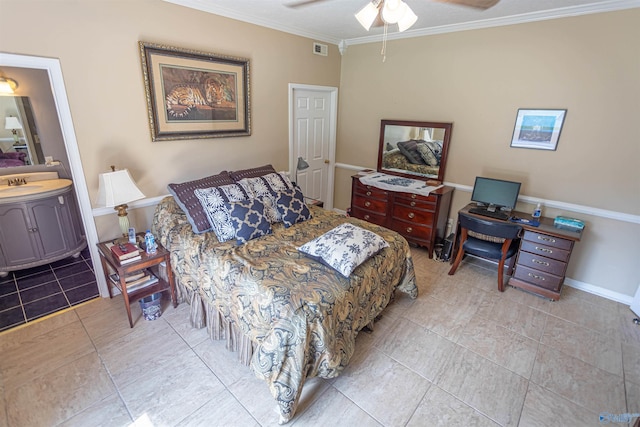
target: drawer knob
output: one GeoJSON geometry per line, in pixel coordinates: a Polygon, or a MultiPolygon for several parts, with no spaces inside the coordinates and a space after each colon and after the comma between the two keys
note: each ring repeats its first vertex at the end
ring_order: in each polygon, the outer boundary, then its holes
{"type": "Polygon", "coordinates": [[[413,200],[410,204],[410,206],[415,207],[416,206],[416,202],[414,201],[413,200]]]}
{"type": "Polygon", "coordinates": [[[367,201],[363,204],[367,207],[370,207],[371,205],[372,204],[368,201],[367,201]]]}
{"type": "Polygon", "coordinates": [[[413,199],[417,198],[416,197],[416,194],[412,194],[411,197],[413,199]]]}
{"type": "Polygon", "coordinates": [[[408,233],[412,233],[413,229],[412,231],[412,227],[407,227],[406,232],[408,233]]]}
{"type": "Polygon", "coordinates": [[[535,279],[543,281],[545,280],[545,278],[541,276],[533,274],[534,273],[528,273],[528,276],[533,277],[535,279]]]}
{"type": "Polygon", "coordinates": [[[370,215],[366,214],[365,216],[364,214],[364,219],[367,220],[371,219],[370,218],[370,215]]]}
{"type": "Polygon", "coordinates": [[[540,251],[545,252],[550,254],[554,251],[546,248],[537,247],[536,245],[535,249],[540,251]]]}
{"type": "Polygon", "coordinates": [[[413,219],[415,216],[416,215],[412,212],[411,212],[408,214],[408,218],[413,219]]]}
{"type": "Polygon", "coordinates": [[[549,237],[541,236],[540,235],[536,237],[539,238],[537,239],[547,242],[554,243],[557,241],[554,239],[549,237]]]}
{"type": "Polygon", "coordinates": [[[533,260],[532,258],[532,262],[540,265],[548,266],[550,265],[549,263],[544,261],[538,260],[534,258],[533,260]]]}
{"type": "Polygon", "coordinates": [[[371,191],[367,191],[366,194],[367,196],[371,196],[372,192],[371,194],[371,191]]]}

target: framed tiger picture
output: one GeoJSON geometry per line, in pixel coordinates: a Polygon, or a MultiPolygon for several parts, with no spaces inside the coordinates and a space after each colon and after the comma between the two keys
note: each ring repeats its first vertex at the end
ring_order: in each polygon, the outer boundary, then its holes
{"type": "Polygon", "coordinates": [[[250,63],[248,59],[232,57],[139,41],[152,141],[194,139],[223,137],[246,136],[251,135],[250,116],[250,63]]]}

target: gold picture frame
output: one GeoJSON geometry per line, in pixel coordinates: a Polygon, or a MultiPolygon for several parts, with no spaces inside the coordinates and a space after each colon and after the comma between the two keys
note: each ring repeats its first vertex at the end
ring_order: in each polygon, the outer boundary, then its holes
{"type": "Polygon", "coordinates": [[[193,139],[246,136],[251,135],[250,116],[250,60],[243,58],[233,57],[140,41],[139,43],[152,141],[193,139]]]}

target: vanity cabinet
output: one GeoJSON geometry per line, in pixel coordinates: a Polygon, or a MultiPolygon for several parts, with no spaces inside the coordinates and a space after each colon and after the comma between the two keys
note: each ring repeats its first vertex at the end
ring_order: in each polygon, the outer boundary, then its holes
{"type": "Polygon", "coordinates": [[[72,193],[72,186],[61,190],[35,199],[23,200],[12,198],[8,202],[0,203],[0,272],[4,272],[22,269],[44,264],[73,255],[77,256],[86,244],[78,214],[78,208],[72,193]]]}
{"type": "Polygon", "coordinates": [[[434,191],[428,196],[402,192],[388,191],[364,184],[359,180],[359,176],[355,174],[352,178],[351,216],[395,230],[411,243],[428,248],[429,257],[432,258],[435,244],[445,239],[447,221],[454,187],[444,186],[434,191]]]}

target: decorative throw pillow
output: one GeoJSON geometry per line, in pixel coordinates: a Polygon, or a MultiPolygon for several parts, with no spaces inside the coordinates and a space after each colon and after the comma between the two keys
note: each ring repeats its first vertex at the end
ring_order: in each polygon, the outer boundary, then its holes
{"type": "Polygon", "coordinates": [[[333,268],[345,277],[349,277],[353,270],[370,257],[374,255],[384,248],[389,246],[385,240],[376,234],[370,231],[349,223],[344,223],[303,245],[297,249],[328,266],[333,268]]]}
{"type": "Polygon", "coordinates": [[[235,171],[229,173],[233,181],[236,182],[240,181],[241,179],[248,178],[257,177],[265,175],[272,173],[276,173],[276,172],[272,165],[268,164],[269,165],[265,165],[258,167],[254,168],[235,171]]]}
{"type": "Polygon", "coordinates": [[[296,189],[280,192],[276,201],[276,206],[285,228],[287,228],[299,222],[305,221],[311,218],[311,213],[304,201],[304,197],[300,189],[296,187],[296,189]]]}
{"type": "Polygon", "coordinates": [[[259,198],[265,204],[265,213],[271,223],[281,222],[282,218],[276,206],[276,201],[279,194],[284,191],[293,191],[293,185],[288,178],[278,173],[271,173],[263,176],[250,178],[244,178],[238,182],[251,191],[251,197],[259,198]]]}
{"type": "Polygon", "coordinates": [[[223,185],[234,184],[233,180],[226,170],[218,174],[197,180],[181,183],[172,183],[168,185],[168,190],[178,204],[185,213],[190,224],[194,232],[198,234],[211,230],[211,225],[203,208],[199,200],[193,192],[197,189],[204,189],[223,185]]]}
{"type": "Polygon", "coordinates": [[[238,244],[243,244],[252,239],[258,238],[271,233],[271,225],[268,219],[265,215],[265,205],[258,199],[251,199],[242,201],[226,203],[225,207],[229,213],[235,232],[235,236],[237,240],[238,244]]]}
{"type": "Polygon", "coordinates": [[[417,140],[410,140],[408,141],[402,141],[397,143],[397,146],[400,151],[411,163],[416,164],[425,164],[420,154],[417,149],[417,140]]]}
{"type": "Polygon", "coordinates": [[[435,153],[429,145],[421,142],[417,144],[417,149],[421,157],[426,164],[430,166],[438,166],[438,160],[435,153]]]}
{"type": "Polygon", "coordinates": [[[201,189],[195,189],[195,195],[199,200],[215,234],[220,242],[223,242],[235,238],[235,229],[225,203],[249,200],[249,196],[245,189],[241,185],[236,183],[213,188],[201,189]]]}

